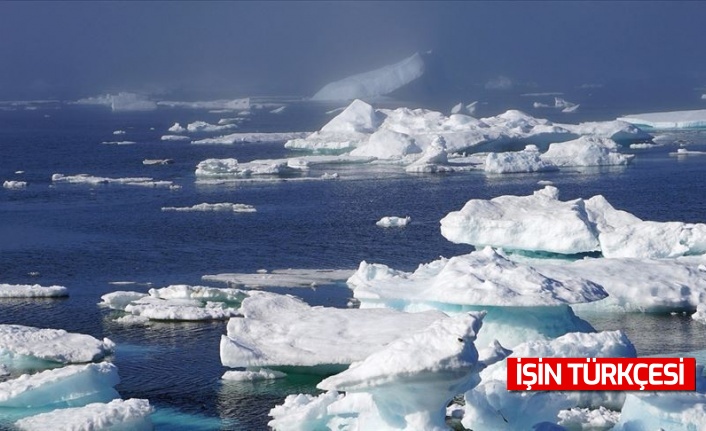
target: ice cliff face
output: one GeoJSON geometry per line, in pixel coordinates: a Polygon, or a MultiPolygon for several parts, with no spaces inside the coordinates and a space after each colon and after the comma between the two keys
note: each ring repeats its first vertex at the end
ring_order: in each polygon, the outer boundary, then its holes
{"type": "Polygon", "coordinates": [[[424,62],[419,53],[415,54],[397,63],[366,72],[350,76],[327,84],[313,96],[311,100],[322,101],[336,101],[372,98],[388,94],[421,77],[424,73],[425,67],[424,62]]]}

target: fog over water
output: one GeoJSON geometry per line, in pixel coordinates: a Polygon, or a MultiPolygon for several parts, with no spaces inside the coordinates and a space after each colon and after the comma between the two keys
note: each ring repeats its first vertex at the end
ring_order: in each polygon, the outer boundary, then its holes
{"type": "Polygon", "coordinates": [[[706,82],[706,59],[698,48],[706,37],[703,19],[706,14],[706,2],[252,2],[59,2],[0,2],[0,100],[40,98],[78,98],[106,92],[127,91],[187,97],[236,97],[257,94],[310,96],[327,82],[401,60],[416,52],[433,51],[443,73],[442,79],[446,92],[470,98],[499,82],[497,90],[518,92],[567,91],[577,88],[606,88],[635,97],[677,97],[698,104],[706,82]]]}

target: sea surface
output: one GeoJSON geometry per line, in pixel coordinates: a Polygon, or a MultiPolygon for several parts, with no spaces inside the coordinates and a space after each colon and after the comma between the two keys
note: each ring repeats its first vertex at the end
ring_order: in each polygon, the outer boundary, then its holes
{"type": "MultiPolygon", "coordinates": [[[[97,307],[101,295],[118,290],[143,291],[172,284],[222,285],[201,281],[202,275],[293,268],[355,269],[363,259],[409,271],[440,256],[450,257],[472,251],[472,247],[450,243],[439,234],[439,219],[473,198],[490,198],[508,194],[527,195],[538,189],[540,180],[551,181],[559,188],[562,200],[603,194],[611,204],[647,220],[706,222],[706,156],[674,157],[677,145],[645,150],[622,150],[637,154],[631,166],[616,168],[567,170],[552,173],[487,176],[482,171],[442,175],[408,175],[394,167],[320,166],[302,178],[273,181],[201,183],[194,178],[195,165],[203,159],[234,157],[241,161],[292,156],[280,143],[243,143],[232,145],[193,145],[187,142],[161,142],[160,138],[174,122],[215,121],[233,115],[186,109],[160,109],[152,112],[114,113],[107,108],[51,104],[34,109],[0,110],[0,180],[24,180],[30,184],[25,190],[0,189],[0,283],[62,285],[70,290],[70,298],[55,300],[0,300],[0,322],[54,328],[111,338],[118,346],[111,360],[117,365],[122,380],[117,388],[123,398],[147,398],[156,409],[154,420],[157,430],[266,430],[269,410],[291,393],[316,393],[317,376],[291,375],[282,380],[251,382],[225,382],[219,356],[219,337],[226,332],[226,322],[200,323],[154,322],[142,327],[114,323],[117,313],[97,307]],[[53,184],[50,177],[56,173],[71,175],[83,173],[109,177],[148,177],[175,182],[181,189],[138,187],[118,185],[53,184]],[[162,207],[204,203],[231,202],[256,206],[256,213],[162,212],[162,207]],[[376,220],[389,215],[410,216],[413,222],[404,229],[382,229],[375,226],[376,220]],[[143,166],[142,159],[174,159],[171,165],[143,166]],[[314,179],[324,172],[339,172],[341,179],[328,181],[314,179]],[[135,141],[134,145],[107,145],[103,141],[135,141]]],[[[620,314],[588,317],[597,329],[624,329],[642,355],[665,354],[706,349],[706,329],[685,315],[620,314]]],[[[282,114],[271,114],[267,109],[253,111],[236,132],[311,131],[319,129],[331,116],[326,105],[291,103],[282,114]]],[[[345,307],[352,293],[343,283],[313,288],[272,289],[302,297],[311,304],[345,307]]],[[[692,132],[680,134],[692,150],[706,150],[706,133],[692,132]]],[[[614,120],[614,112],[593,110],[590,120],[614,120]]],[[[563,122],[578,122],[582,116],[552,118],[563,122]]]]}

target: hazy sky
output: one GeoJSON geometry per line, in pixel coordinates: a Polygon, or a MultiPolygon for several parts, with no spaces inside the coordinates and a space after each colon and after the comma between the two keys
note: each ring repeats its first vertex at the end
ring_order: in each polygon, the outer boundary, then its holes
{"type": "Polygon", "coordinates": [[[140,91],[232,97],[253,94],[288,94],[311,95],[328,81],[397,61],[417,51],[433,50],[445,65],[449,78],[471,87],[484,85],[487,80],[503,75],[519,86],[534,83],[538,89],[614,81],[647,81],[667,84],[674,79],[706,85],[706,57],[702,47],[706,37],[706,2],[570,2],[398,2],[265,2],[157,2],[153,1],[95,2],[0,2],[0,99],[87,96],[109,91],[140,91]]]}

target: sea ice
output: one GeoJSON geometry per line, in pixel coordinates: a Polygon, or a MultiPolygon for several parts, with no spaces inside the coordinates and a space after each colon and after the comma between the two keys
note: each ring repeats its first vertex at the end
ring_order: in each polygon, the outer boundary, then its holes
{"type": "Polygon", "coordinates": [[[181,125],[180,123],[176,122],[168,129],[168,131],[176,134],[183,133],[184,133],[188,130],[182,126],[181,125]]]}
{"type": "Polygon", "coordinates": [[[703,324],[706,324],[706,304],[701,303],[703,304],[698,304],[696,308],[696,312],[691,316],[692,319],[699,322],[703,324]]]}
{"type": "Polygon", "coordinates": [[[472,102],[472,103],[465,105],[463,103],[459,103],[453,107],[450,112],[452,114],[460,114],[464,115],[473,116],[477,107],[478,103],[477,101],[472,102]]]}
{"type": "Polygon", "coordinates": [[[100,143],[103,145],[134,145],[137,143],[134,141],[104,141],[100,143]]]}
{"type": "Polygon", "coordinates": [[[120,381],[116,367],[112,364],[106,362],[82,365],[68,365],[64,367],[39,372],[31,375],[25,374],[11,380],[0,382],[0,407],[21,408],[32,408],[52,406],[61,407],[74,407],[96,402],[107,402],[119,397],[114,388],[120,381]]]}
{"type": "MultiPolygon", "coordinates": [[[[461,423],[467,428],[476,431],[493,431],[503,429],[525,429],[539,422],[556,422],[559,411],[579,406],[597,408],[602,405],[619,411],[625,396],[624,392],[574,392],[510,391],[506,390],[507,370],[507,361],[501,361],[480,372],[480,385],[465,393],[465,412],[461,423]]],[[[597,333],[569,333],[553,340],[532,340],[514,347],[511,357],[636,357],[636,352],[634,347],[622,331],[608,331],[597,333]]]]}
{"type": "Polygon", "coordinates": [[[228,322],[227,336],[222,336],[220,350],[222,364],[227,367],[276,366],[301,366],[306,367],[340,365],[347,365],[354,361],[361,360],[394,340],[426,327],[434,321],[446,316],[440,312],[406,313],[392,310],[380,309],[363,310],[359,309],[341,309],[322,307],[312,307],[294,297],[257,291],[250,293],[250,297],[243,301],[241,309],[244,318],[233,318],[228,322]]]}
{"type": "Polygon", "coordinates": [[[142,163],[147,166],[158,165],[166,165],[173,164],[175,160],[171,159],[144,159],[142,163]]]}
{"type": "Polygon", "coordinates": [[[203,203],[187,207],[162,207],[162,211],[191,212],[240,212],[238,213],[247,212],[256,212],[255,207],[245,204],[223,203],[217,203],[213,204],[207,203],[203,203]]]}
{"type": "Polygon", "coordinates": [[[75,104],[90,105],[101,105],[109,107],[115,112],[126,111],[151,111],[157,109],[157,104],[146,97],[146,96],[133,93],[123,92],[116,94],[108,94],[76,100],[75,104]]]}
{"type": "Polygon", "coordinates": [[[238,126],[234,124],[219,125],[215,125],[202,121],[196,121],[187,125],[187,131],[192,133],[203,132],[222,132],[233,129],[237,128],[238,126]]]}
{"type": "Polygon", "coordinates": [[[627,165],[635,155],[620,154],[618,151],[618,146],[612,139],[595,136],[581,136],[580,138],[570,141],[550,144],[547,152],[541,154],[541,159],[554,165],[562,167],[567,166],[596,166],[627,165]]]}
{"type": "Polygon", "coordinates": [[[562,426],[569,430],[609,431],[617,424],[620,418],[620,412],[614,411],[599,405],[598,409],[577,408],[573,408],[566,410],[561,410],[558,414],[558,425],[562,426]]]}
{"type": "Polygon", "coordinates": [[[617,119],[619,120],[652,130],[662,130],[683,129],[702,128],[706,127],[706,110],[690,110],[686,111],[681,111],[659,112],[628,115],[617,119]]]}
{"type": "Polygon", "coordinates": [[[400,133],[384,129],[380,129],[372,134],[369,138],[368,142],[356,148],[349,153],[352,156],[361,156],[374,157],[378,159],[394,159],[408,155],[423,152],[415,143],[414,139],[407,135],[400,133]]]}
{"type": "Polygon", "coordinates": [[[88,174],[66,175],[57,173],[52,175],[52,182],[57,183],[84,184],[96,185],[105,184],[114,184],[131,186],[154,187],[170,187],[174,185],[171,181],[157,181],[151,178],[144,177],[126,178],[112,178],[92,176],[88,174]]]}
{"type": "Polygon", "coordinates": [[[327,84],[313,96],[311,100],[322,101],[350,100],[357,99],[372,98],[390,93],[422,76],[425,68],[424,61],[419,54],[415,54],[397,63],[367,72],[347,77],[341,80],[327,84]]]}
{"type": "Polygon", "coordinates": [[[81,407],[76,407],[56,410],[25,418],[16,422],[14,426],[23,431],[43,431],[47,430],[66,431],[96,431],[100,430],[113,431],[146,431],[154,429],[149,415],[154,411],[146,399],[132,399],[126,400],[116,399],[106,403],[94,403],[81,407]]]}
{"type": "Polygon", "coordinates": [[[223,380],[234,381],[246,381],[269,380],[277,379],[286,377],[286,374],[282,372],[265,368],[241,371],[226,371],[222,377],[223,380]]]}
{"type": "Polygon", "coordinates": [[[497,174],[510,173],[545,172],[546,171],[558,170],[553,163],[545,161],[541,156],[538,149],[535,145],[529,145],[522,151],[517,152],[489,153],[486,158],[484,167],[485,173],[493,173],[497,174]]]}
{"type": "Polygon", "coordinates": [[[286,108],[286,106],[284,105],[277,108],[273,109],[270,111],[268,111],[272,114],[279,114],[283,112],[286,108]]]}
{"type": "Polygon", "coordinates": [[[27,182],[23,181],[17,181],[7,180],[3,182],[3,187],[7,189],[23,189],[27,187],[27,182]]]}
{"type": "Polygon", "coordinates": [[[72,333],[56,329],[42,329],[33,327],[17,325],[0,325],[0,362],[10,366],[22,366],[22,362],[37,359],[62,364],[90,362],[100,360],[113,352],[115,345],[111,340],[105,338],[101,341],[89,335],[72,333]]]}
{"type": "Polygon", "coordinates": [[[628,393],[620,415],[620,420],[612,431],[647,431],[658,430],[681,431],[691,431],[703,429],[706,419],[706,395],[699,393],[662,392],[664,393],[654,393],[638,394],[628,393]]]}
{"type": "Polygon", "coordinates": [[[386,216],[376,222],[376,225],[380,227],[404,227],[411,221],[411,217],[408,216],[406,217],[386,216]]]}
{"type": "Polygon", "coordinates": [[[214,110],[235,111],[246,110],[250,108],[250,98],[242,98],[240,99],[223,99],[208,101],[197,101],[193,102],[181,101],[161,101],[157,102],[158,105],[173,108],[195,109],[206,110],[214,110]]]}
{"type": "Polygon", "coordinates": [[[0,298],[28,298],[51,297],[65,297],[69,295],[67,287],[62,286],[42,286],[37,284],[33,285],[13,285],[0,283],[0,298]]]}
{"type": "Polygon", "coordinates": [[[344,282],[356,271],[351,269],[280,269],[268,272],[266,271],[259,271],[255,274],[245,273],[230,273],[211,275],[205,275],[201,278],[205,281],[209,281],[226,283],[230,287],[245,287],[249,288],[266,287],[311,287],[319,285],[332,284],[339,282],[344,282]]]}
{"type": "Polygon", "coordinates": [[[113,130],[113,135],[122,135],[126,134],[126,131],[122,130],[115,130],[114,132],[113,130]]]}
{"type": "Polygon", "coordinates": [[[300,172],[302,167],[298,165],[296,159],[290,163],[288,159],[256,160],[245,163],[240,163],[237,159],[232,158],[228,159],[207,159],[199,162],[194,173],[198,177],[221,178],[247,178],[254,175],[274,175],[272,176],[285,175],[300,172]]]}
{"type": "Polygon", "coordinates": [[[244,142],[256,143],[284,142],[290,140],[303,139],[310,135],[310,132],[246,132],[242,133],[236,133],[210,138],[206,138],[198,140],[192,141],[192,144],[221,145],[230,145],[238,143],[246,143],[244,142]]]}
{"type": "Polygon", "coordinates": [[[163,141],[190,141],[191,138],[187,136],[170,134],[171,135],[165,135],[161,136],[160,140],[163,141]]]}

